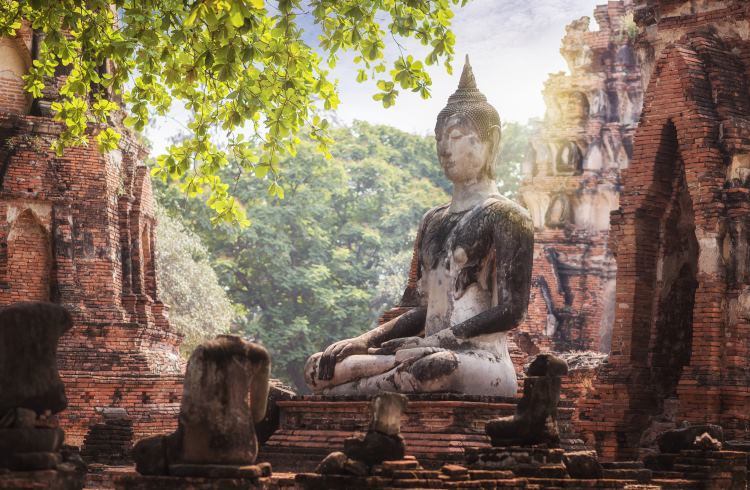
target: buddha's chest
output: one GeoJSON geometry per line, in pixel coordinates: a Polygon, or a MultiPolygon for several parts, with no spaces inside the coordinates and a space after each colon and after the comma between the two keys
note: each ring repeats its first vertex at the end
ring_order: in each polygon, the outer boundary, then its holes
{"type": "Polygon", "coordinates": [[[452,275],[456,275],[463,269],[467,267],[474,267],[486,262],[487,258],[493,255],[493,229],[491,217],[482,207],[478,206],[467,211],[460,213],[448,213],[446,209],[439,212],[426,224],[420,250],[420,260],[423,274],[440,267],[444,268],[452,275]]]}

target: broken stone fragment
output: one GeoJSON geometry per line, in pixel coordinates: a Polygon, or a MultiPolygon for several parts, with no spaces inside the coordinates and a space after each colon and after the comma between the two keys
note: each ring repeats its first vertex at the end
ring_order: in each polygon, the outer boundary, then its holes
{"type": "Polygon", "coordinates": [[[720,451],[722,448],[722,443],[707,433],[705,431],[702,435],[697,437],[694,442],[694,446],[698,449],[706,451],[720,451]]]}
{"type": "Polygon", "coordinates": [[[64,387],[57,370],[56,354],[59,337],[72,327],[72,320],[65,308],[55,304],[38,302],[15,303],[0,310],[0,388],[0,414],[4,420],[8,411],[23,408],[34,410],[38,415],[48,411],[55,413],[62,411],[67,405],[64,387]]]}
{"type": "Polygon", "coordinates": [[[557,447],[560,439],[557,423],[557,405],[559,401],[561,382],[560,376],[567,374],[568,368],[564,360],[550,354],[539,354],[529,367],[525,378],[523,395],[517,406],[516,414],[512,416],[499,418],[488,422],[485,428],[486,433],[490,436],[492,445],[498,447],[517,445],[526,445],[545,444],[551,447],[557,447]]]}
{"type": "Polygon", "coordinates": [[[352,460],[342,452],[333,452],[323,459],[316,469],[316,473],[323,475],[331,475],[338,474],[345,475],[364,476],[369,473],[369,468],[364,462],[352,460]]]}
{"type": "Polygon", "coordinates": [[[467,468],[459,465],[451,464],[447,464],[441,467],[441,472],[450,477],[463,477],[468,475],[469,473],[467,468]]]}
{"type": "Polygon", "coordinates": [[[354,460],[361,461],[370,466],[391,460],[398,460],[403,459],[405,452],[405,445],[403,437],[399,434],[394,435],[390,435],[371,430],[364,436],[360,435],[345,439],[344,444],[344,453],[350,458],[354,460]]]}
{"type": "Polygon", "coordinates": [[[258,453],[254,424],[264,418],[269,386],[270,356],[262,346],[243,340],[238,336],[222,335],[215,339],[204,343],[195,350],[188,361],[177,431],[170,435],[147,438],[138,442],[133,451],[137,472],[149,475],[168,474],[176,470],[183,476],[192,471],[195,476],[232,472],[253,464],[258,453]],[[221,466],[232,466],[236,470],[216,469],[221,466]],[[211,466],[212,469],[200,470],[199,465],[211,466]]]}
{"type": "Polygon", "coordinates": [[[315,472],[323,475],[334,474],[344,474],[343,468],[348,458],[343,452],[337,451],[331,453],[322,460],[316,468],[315,472]]]}
{"type": "Polygon", "coordinates": [[[669,430],[664,432],[657,437],[657,442],[659,449],[662,453],[678,453],[683,450],[696,449],[700,448],[696,444],[698,438],[705,433],[721,444],[724,440],[723,430],[721,426],[710,424],[702,424],[700,425],[689,425],[685,427],[669,430]]]}
{"type": "Polygon", "coordinates": [[[407,397],[401,394],[388,392],[374,397],[371,404],[373,414],[370,429],[388,435],[396,435],[400,434],[401,419],[403,412],[407,405],[408,401],[407,397]]]}
{"type": "Polygon", "coordinates": [[[529,366],[527,370],[527,376],[555,376],[560,377],[568,374],[568,365],[566,361],[558,357],[551,354],[538,354],[529,366]]]}
{"type": "Polygon", "coordinates": [[[9,462],[9,469],[17,471],[33,471],[53,469],[63,462],[61,454],[57,452],[18,452],[11,455],[9,462]]]}
{"type": "Polygon", "coordinates": [[[602,467],[598,460],[596,451],[575,451],[573,452],[568,452],[563,455],[563,462],[570,477],[581,479],[597,479],[602,477],[602,467]]]}
{"type": "Polygon", "coordinates": [[[372,417],[369,430],[365,436],[359,435],[344,440],[344,453],[350,458],[357,461],[361,461],[370,466],[379,464],[385,461],[403,459],[405,452],[405,444],[403,438],[400,434],[400,424],[403,411],[406,407],[408,400],[405,396],[397,393],[386,392],[373,397],[371,404],[372,410],[372,417]]]}

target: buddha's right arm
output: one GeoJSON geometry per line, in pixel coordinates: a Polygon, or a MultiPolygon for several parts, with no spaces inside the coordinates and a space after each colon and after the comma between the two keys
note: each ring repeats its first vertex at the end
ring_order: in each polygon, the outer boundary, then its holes
{"type": "Polygon", "coordinates": [[[362,335],[361,338],[366,341],[368,347],[378,347],[384,342],[399,338],[418,336],[424,331],[427,310],[426,306],[418,306],[362,335]]]}
{"type": "Polygon", "coordinates": [[[321,355],[318,362],[318,380],[329,380],[333,378],[335,366],[338,362],[351,355],[368,353],[368,349],[379,347],[382,343],[393,339],[418,335],[424,328],[426,313],[426,307],[415,307],[402,315],[357,337],[336,342],[328,347],[321,355]]]}

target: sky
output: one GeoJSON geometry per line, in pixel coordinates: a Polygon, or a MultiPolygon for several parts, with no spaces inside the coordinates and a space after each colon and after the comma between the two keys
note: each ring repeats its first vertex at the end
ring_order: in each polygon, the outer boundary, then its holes
{"type": "MultiPolygon", "coordinates": [[[[452,76],[441,66],[431,67],[430,73],[433,81],[432,97],[426,101],[417,94],[402,91],[395,106],[385,109],[380,102],[371,99],[377,88],[367,82],[363,84],[355,82],[356,70],[349,57],[342,59],[332,73],[339,81],[340,106],[337,111],[337,118],[340,122],[349,123],[356,119],[376,123],[387,124],[409,132],[424,134],[432,134],[437,115],[457,86],[465,54],[469,55],[479,88],[497,109],[503,121],[525,122],[530,118],[544,116],[544,105],[541,93],[544,82],[552,72],[566,71],[565,61],[559,53],[560,43],[568,23],[583,16],[591,17],[591,30],[597,29],[593,16],[593,8],[606,0],[472,0],[465,7],[456,9],[452,27],[456,37],[454,72],[452,76]]],[[[147,128],[146,133],[156,154],[162,153],[169,144],[169,138],[180,131],[179,121],[186,124],[187,112],[175,108],[168,118],[160,118],[147,128]]],[[[405,46],[411,55],[424,57],[427,50],[416,42],[408,42],[405,46]]],[[[386,57],[392,60],[398,52],[394,42],[386,40],[386,57]]],[[[314,26],[308,29],[310,42],[315,39],[314,26]]]]}

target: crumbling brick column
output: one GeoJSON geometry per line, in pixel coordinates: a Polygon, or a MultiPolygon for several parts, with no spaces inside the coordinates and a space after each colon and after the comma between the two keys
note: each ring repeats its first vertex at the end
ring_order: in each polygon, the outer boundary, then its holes
{"type": "Polygon", "coordinates": [[[615,321],[609,362],[601,369],[594,396],[585,403],[580,422],[599,452],[606,458],[636,458],[641,447],[650,447],[658,430],[683,420],[721,424],[732,439],[748,437],[750,396],[747,297],[750,286],[747,275],[747,202],[750,141],[750,98],[748,92],[748,40],[730,32],[729,27],[750,17],[750,7],[744,2],[723,2],[689,6],[690,2],[641,2],[636,13],[642,28],[641,46],[649,82],[639,127],[636,132],[632,165],[624,172],[620,211],[612,214],[612,247],[617,259],[617,293],[615,321]]]}
{"type": "Polygon", "coordinates": [[[632,141],[641,107],[643,92],[633,37],[628,29],[633,13],[632,1],[610,1],[595,8],[594,15],[600,30],[589,30],[589,17],[578,19],[567,26],[560,51],[569,66],[569,73],[552,74],[545,84],[543,95],[547,108],[545,117],[531,139],[527,160],[522,166],[523,179],[519,194],[534,219],[535,235],[533,282],[527,319],[513,334],[515,343],[524,354],[516,359],[522,363],[528,357],[545,350],[560,352],[584,350],[608,352],[613,319],[616,265],[609,248],[609,213],[619,205],[620,171],[629,165],[632,154],[632,141]]]}
{"type": "MultiPolygon", "coordinates": [[[[118,150],[101,155],[95,146],[68,148],[60,158],[49,149],[62,128],[53,119],[48,109],[65,77],[62,73],[50,81],[43,98],[20,107],[17,98],[8,94],[4,84],[0,92],[0,307],[19,301],[46,300],[61,304],[71,312],[74,322],[73,329],[60,339],[58,365],[68,393],[69,407],[61,419],[70,444],[80,445],[90,425],[99,421],[94,407],[125,407],[132,418],[136,438],[173,429],[179,407],[183,366],[178,349],[180,335],[169,326],[164,305],[158,299],[154,257],[154,231],[156,224],[151,183],[144,161],[148,153],[123,127],[117,127],[124,134],[118,150]]],[[[31,62],[34,35],[26,25],[15,39],[0,39],[0,73],[15,73],[19,60],[31,62]],[[14,48],[10,59],[8,45],[14,48]]],[[[100,128],[90,128],[91,135],[100,128]]]]}

